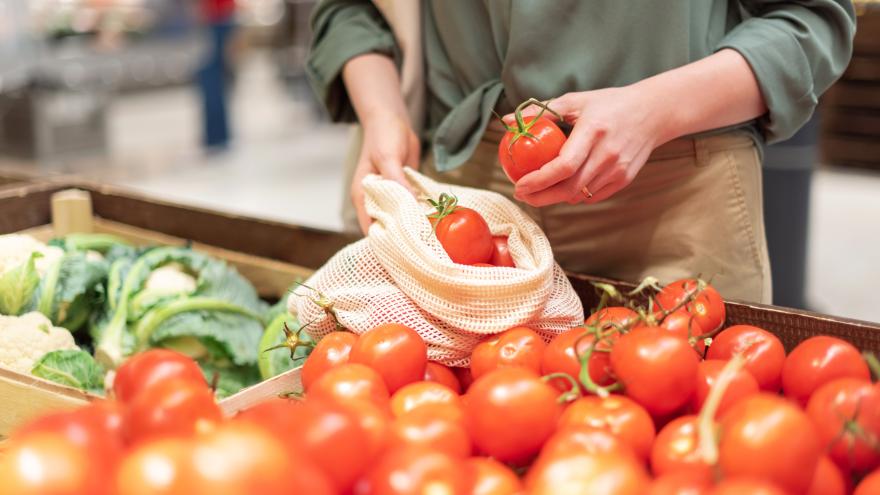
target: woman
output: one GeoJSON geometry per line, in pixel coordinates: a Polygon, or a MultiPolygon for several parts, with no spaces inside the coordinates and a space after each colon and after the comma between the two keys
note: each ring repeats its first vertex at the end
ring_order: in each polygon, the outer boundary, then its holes
{"type": "Polygon", "coordinates": [[[520,201],[547,233],[558,261],[567,269],[632,281],[651,274],[664,281],[697,273],[711,280],[727,298],[768,302],[771,296],[769,268],[763,222],[758,141],[785,139],[810,117],[820,94],[838,77],[850,60],[855,12],[849,1],[714,0],[623,2],[616,0],[492,1],[440,0],[380,2],[327,0],[321,2],[313,15],[314,41],[307,71],[335,120],[359,120],[364,139],[350,187],[362,230],[368,225],[359,179],[372,172],[405,183],[402,166],[419,167],[422,141],[431,147],[422,170],[445,181],[496,190],[520,201]],[[530,97],[546,100],[573,128],[558,158],[511,185],[497,164],[497,144],[504,128],[490,117],[493,110],[506,112],[530,97]]]}

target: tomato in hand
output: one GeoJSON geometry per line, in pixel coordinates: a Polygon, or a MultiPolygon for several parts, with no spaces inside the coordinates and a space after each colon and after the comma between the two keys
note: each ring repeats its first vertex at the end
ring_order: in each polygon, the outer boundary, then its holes
{"type": "Polygon", "coordinates": [[[516,117],[515,126],[510,126],[505,123],[506,131],[499,144],[498,153],[498,159],[508,178],[514,183],[527,174],[537,170],[558,156],[563,145],[567,138],[560,128],[550,119],[540,116],[523,118],[520,112],[531,102],[523,102],[515,113],[516,117]]]}
{"type": "Polygon", "coordinates": [[[642,464],[633,456],[616,453],[595,454],[573,451],[551,456],[541,456],[528,472],[525,479],[526,490],[529,495],[557,495],[561,493],[617,495],[645,495],[651,482],[642,464]]]}
{"type": "Polygon", "coordinates": [[[671,313],[681,305],[693,318],[693,322],[702,333],[709,333],[721,328],[727,315],[723,300],[718,292],[710,285],[694,279],[681,279],[664,286],[654,299],[659,314],[671,313]]]}
{"type": "Polygon", "coordinates": [[[880,492],[880,469],[874,471],[867,476],[859,483],[854,492],[853,495],[874,495],[880,492]]]}
{"type": "MultiPolygon", "coordinates": [[[[555,373],[565,373],[579,381],[581,369],[580,358],[588,352],[596,340],[595,333],[583,327],[577,327],[555,336],[546,347],[544,351],[541,363],[541,371],[544,375],[555,373]]],[[[607,386],[614,382],[610,366],[610,350],[619,335],[616,331],[612,330],[603,333],[603,337],[595,344],[595,348],[590,355],[588,362],[588,371],[591,381],[600,386],[607,386]]],[[[550,381],[559,391],[566,391],[571,389],[571,385],[568,380],[561,378],[556,378],[550,381]]],[[[597,329],[596,332],[604,332],[597,329]]]]}
{"type": "Polygon", "coordinates": [[[108,472],[112,472],[114,460],[98,456],[66,437],[64,433],[47,431],[31,434],[19,441],[12,441],[8,444],[4,444],[0,460],[0,493],[11,495],[106,495],[112,493],[104,478],[108,472]]]}
{"type": "Polygon", "coordinates": [[[668,474],[657,476],[651,485],[647,495],[708,495],[712,488],[711,482],[705,479],[693,476],[690,472],[674,472],[668,474]]]}
{"type": "Polygon", "coordinates": [[[828,456],[823,456],[820,460],[813,476],[812,481],[806,495],[845,495],[848,493],[846,480],[838,467],[832,462],[828,456]]]}
{"type": "Polygon", "coordinates": [[[639,459],[644,460],[648,458],[655,435],[655,429],[652,419],[646,410],[636,402],[624,396],[612,395],[604,398],[593,396],[583,397],[569,404],[562,414],[559,421],[559,430],[563,431],[574,426],[583,425],[601,429],[614,435],[631,448],[633,452],[639,459]]]}
{"type": "Polygon", "coordinates": [[[475,380],[495,369],[507,366],[518,366],[527,368],[537,373],[541,371],[541,363],[546,345],[541,337],[533,330],[527,327],[514,327],[481,342],[472,350],[470,369],[475,380]]]}
{"type": "Polygon", "coordinates": [[[827,336],[815,336],[804,341],[794,348],[785,360],[782,372],[782,384],[785,395],[805,405],[813,392],[826,383],[838,378],[846,377],[870,380],[870,371],[860,352],[851,344],[838,338],[827,336]]]}
{"type": "Polygon", "coordinates": [[[610,359],[613,372],[623,384],[625,394],[646,408],[651,415],[660,416],[674,412],[689,402],[695,388],[695,378],[699,360],[697,355],[685,340],[674,336],[659,327],[640,327],[621,337],[611,350],[610,359]]]}
{"type": "Polygon", "coordinates": [[[712,468],[704,461],[699,452],[698,416],[688,415],[676,418],[662,428],[658,434],[651,448],[650,462],[652,471],[657,476],[673,473],[685,472],[690,474],[693,478],[708,481],[712,479],[712,468]]]}
{"type": "Polygon", "coordinates": [[[455,373],[448,367],[440,363],[432,361],[428,361],[426,365],[425,373],[423,379],[427,381],[439,383],[448,387],[458,394],[462,393],[462,387],[455,373]]]}
{"type": "Polygon", "coordinates": [[[354,363],[348,363],[329,369],[315,381],[307,392],[307,397],[332,401],[344,402],[348,400],[359,399],[370,401],[383,408],[387,408],[389,400],[389,394],[387,386],[379,373],[370,367],[362,364],[354,363]]]}
{"type": "Polygon", "coordinates": [[[495,247],[490,229],[484,218],[475,210],[458,205],[458,199],[453,195],[442,193],[437,201],[428,200],[438,210],[429,216],[429,220],[434,228],[434,232],[441,245],[454,263],[466,265],[472,265],[480,263],[490,263],[494,253],[495,247]]]}
{"type": "Polygon", "coordinates": [[[350,362],[364,364],[374,369],[381,375],[387,386],[389,392],[393,393],[406,384],[422,380],[425,374],[427,359],[427,347],[421,336],[412,329],[402,324],[389,323],[378,326],[361,335],[351,349],[350,362]]]}
{"type": "Polygon", "coordinates": [[[880,440],[880,387],[867,380],[856,378],[840,378],[824,384],[812,394],[807,405],[806,412],[813,421],[820,440],[826,448],[831,459],[847,472],[863,473],[880,465],[880,452],[875,444],[880,440]]]}
{"type": "Polygon", "coordinates": [[[469,491],[464,492],[468,495],[520,495],[523,490],[522,483],[512,470],[494,459],[481,457],[473,457],[466,460],[464,464],[464,475],[468,481],[469,491]]]}
{"type": "Polygon", "coordinates": [[[516,266],[510,253],[507,236],[493,236],[494,250],[490,262],[492,266],[507,267],[514,267],[516,266]]]}
{"type": "Polygon", "coordinates": [[[390,449],[405,446],[418,446],[440,451],[457,458],[466,458],[471,454],[472,444],[468,433],[462,421],[450,418],[442,414],[438,414],[431,410],[433,406],[429,405],[406,413],[396,418],[391,426],[390,449]]]}
{"type": "MultiPolygon", "coordinates": [[[[720,417],[733,405],[745,397],[759,393],[760,389],[756,380],[746,369],[739,369],[728,384],[715,415],[716,418],[720,417]]],[[[716,384],[722,371],[727,363],[726,361],[710,359],[699,363],[697,371],[695,392],[692,401],[692,408],[693,412],[699,412],[712,389],[716,384]]]]}
{"type": "Polygon", "coordinates": [[[468,493],[468,479],[463,475],[464,461],[439,451],[418,447],[404,447],[387,451],[362,479],[355,486],[354,495],[423,495],[435,493],[455,495],[468,493]]]}
{"type": "Polygon", "coordinates": [[[753,477],[767,480],[792,493],[803,493],[809,486],[812,477],[803,474],[814,472],[822,454],[822,447],[811,420],[798,406],[783,398],[762,392],[746,398],[734,405],[720,420],[719,457],[718,465],[723,475],[731,477],[753,477]]]}
{"type": "Polygon", "coordinates": [[[780,340],[773,334],[757,327],[746,325],[735,325],[724,330],[715,337],[706,355],[707,359],[730,360],[735,354],[742,354],[746,361],[744,368],[756,379],[761,390],[768,392],[777,392],[781,386],[781,376],[785,358],[785,350],[780,340]]]}
{"type": "Polygon", "coordinates": [[[469,390],[465,400],[465,407],[468,430],[477,449],[503,462],[521,463],[527,461],[537,453],[544,442],[555,430],[560,410],[557,400],[557,391],[529,369],[520,367],[504,367],[492,371],[476,380],[469,390]]]}
{"type": "Polygon", "coordinates": [[[170,436],[188,437],[194,434],[200,424],[218,423],[222,418],[222,413],[215,400],[213,391],[204,384],[196,384],[178,378],[162,382],[144,390],[134,398],[128,406],[124,418],[124,432],[127,442],[136,443],[149,439],[170,436]]]}
{"type": "Polygon", "coordinates": [[[120,365],[113,380],[113,391],[116,398],[124,403],[129,402],[142,391],[162,382],[172,379],[178,379],[207,386],[206,382],[199,366],[194,360],[183,354],[166,349],[152,349],[134,355],[120,365]]]}
{"type": "Polygon", "coordinates": [[[301,375],[301,380],[304,388],[307,392],[312,384],[327,370],[336,366],[349,362],[350,353],[358,338],[356,334],[350,332],[338,331],[327,334],[317,343],[303,365],[301,375]]]}
{"type": "Polygon", "coordinates": [[[459,409],[463,408],[461,400],[459,395],[448,387],[435,382],[422,381],[409,384],[403,387],[392,395],[390,404],[392,413],[395,417],[399,417],[409,412],[425,406],[438,405],[443,405],[459,409]]]}

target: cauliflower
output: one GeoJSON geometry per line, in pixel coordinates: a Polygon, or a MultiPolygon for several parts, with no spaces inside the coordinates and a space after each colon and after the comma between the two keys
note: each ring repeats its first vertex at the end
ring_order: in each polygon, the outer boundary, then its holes
{"type": "Polygon", "coordinates": [[[48,352],[68,349],[73,350],[78,349],[70,332],[66,329],[59,327],[54,327],[49,319],[41,313],[31,312],[20,316],[0,316],[0,366],[21,373],[30,374],[35,362],[48,352]]]}
{"type": "Polygon", "coordinates": [[[52,264],[59,261],[64,253],[62,248],[55,246],[49,246],[28,235],[20,234],[0,235],[0,275],[26,262],[34,251],[43,254],[35,260],[35,267],[40,276],[43,276],[52,264]]]}
{"type": "Polygon", "coordinates": [[[195,291],[197,287],[197,281],[193,276],[186,272],[183,266],[178,263],[169,263],[152,271],[147,279],[145,283],[144,289],[154,294],[159,294],[163,295],[183,293],[191,293],[195,291]]]}

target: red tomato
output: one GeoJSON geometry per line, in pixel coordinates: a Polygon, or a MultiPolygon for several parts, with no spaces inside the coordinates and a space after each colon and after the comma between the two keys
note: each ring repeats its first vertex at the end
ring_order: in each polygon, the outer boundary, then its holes
{"type": "Polygon", "coordinates": [[[336,492],[328,480],[306,455],[296,455],[281,442],[288,441],[302,441],[302,438],[290,439],[276,439],[270,431],[246,422],[233,421],[222,424],[217,429],[195,439],[192,455],[192,474],[195,488],[185,493],[230,494],[286,495],[292,493],[302,493],[328,495],[336,492]]]}
{"type": "Polygon", "coordinates": [[[539,169],[544,165],[558,156],[561,149],[566,140],[566,136],[552,120],[544,117],[535,118],[526,116],[515,128],[511,127],[503,136],[498,149],[498,158],[508,178],[515,183],[522,177],[529,173],[539,169]]]}
{"type": "Polygon", "coordinates": [[[700,290],[698,281],[693,279],[681,279],[666,285],[655,297],[654,301],[658,311],[667,312],[672,311],[681,304],[685,303],[683,307],[694,317],[693,321],[703,333],[709,333],[721,328],[726,316],[726,312],[723,300],[718,292],[710,285],[706,284],[704,288],[700,290]],[[685,302],[690,294],[690,302],[685,302]]]}
{"type": "Polygon", "coordinates": [[[514,267],[516,266],[510,253],[508,243],[508,236],[493,236],[494,250],[490,261],[492,266],[514,267]]]}
{"type": "MultiPolygon", "coordinates": [[[[579,381],[581,369],[580,359],[590,348],[595,340],[595,335],[583,327],[577,327],[554,337],[544,350],[541,363],[541,372],[546,375],[553,373],[565,373],[579,381]]],[[[604,337],[595,345],[595,349],[590,355],[588,363],[588,372],[593,383],[600,386],[607,386],[614,382],[610,367],[610,350],[619,334],[613,330],[604,332],[604,337]]],[[[571,389],[570,381],[560,378],[555,378],[550,382],[561,391],[566,391],[571,389]]]]}
{"type": "Polygon", "coordinates": [[[642,327],[633,330],[619,339],[612,349],[610,357],[613,372],[624,385],[625,394],[638,402],[653,415],[660,416],[676,411],[690,400],[695,388],[695,377],[699,360],[697,355],[685,340],[674,336],[657,327],[642,327]]]}
{"type": "Polygon", "coordinates": [[[458,394],[462,393],[461,384],[453,371],[448,367],[440,363],[428,360],[423,380],[439,383],[448,387],[458,394]]]}
{"type": "Polygon", "coordinates": [[[406,447],[390,450],[383,455],[364,478],[359,481],[354,490],[354,495],[423,495],[432,494],[467,495],[468,481],[464,474],[464,461],[439,451],[417,447],[406,447]]]}
{"type": "Polygon", "coordinates": [[[875,495],[880,493],[880,469],[874,471],[866,477],[859,483],[854,492],[853,495],[875,495]]]}
{"type": "Polygon", "coordinates": [[[219,422],[222,418],[222,413],[215,401],[213,392],[203,384],[195,384],[178,378],[162,382],[144,390],[133,399],[125,412],[124,425],[125,438],[130,442],[135,443],[148,439],[169,436],[192,436],[200,425],[219,422]]]}
{"type": "Polygon", "coordinates": [[[657,476],[673,473],[686,472],[694,478],[708,481],[712,479],[712,469],[700,456],[698,447],[699,443],[698,422],[697,416],[687,415],[675,419],[663,427],[658,434],[651,449],[650,462],[653,473],[657,476]]]}
{"type": "Polygon", "coordinates": [[[271,400],[257,405],[239,415],[241,421],[260,426],[272,432],[280,439],[288,439],[287,447],[300,452],[309,459],[327,475],[339,491],[344,491],[351,487],[357,478],[367,467],[369,461],[370,439],[367,432],[362,429],[357,419],[341,406],[334,403],[309,397],[305,402],[300,404],[282,399],[271,400]]]}
{"type": "Polygon", "coordinates": [[[0,493],[7,495],[76,495],[87,494],[102,495],[109,494],[110,490],[104,478],[108,472],[112,472],[113,460],[96,455],[66,437],[64,433],[48,431],[33,433],[22,439],[5,444],[0,459],[0,493]]]}
{"type": "Polygon", "coordinates": [[[707,332],[696,322],[696,318],[684,307],[666,316],[659,325],[662,328],[675,335],[688,341],[702,356],[702,351],[705,347],[704,336],[707,332]]]}
{"type": "Polygon", "coordinates": [[[164,438],[145,442],[128,452],[122,461],[115,477],[116,495],[183,495],[193,488],[194,481],[192,462],[193,443],[191,438],[164,438]]]}
{"type": "Polygon", "coordinates": [[[593,396],[583,397],[571,403],[564,411],[559,421],[559,429],[564,430],[572,426],[583,425],[601,429],[610,432],[630,447],[639,459],[646,460],[648,456],[655,437],[655,430],[653,422],[647,411],[641,406],[627,397],[614,395],[604,398],[593,396]]]}
{"type": "Polygon", "coordinates": [[[837,378],[849,377],[870,380],[870,371],[859,350],[846,341],[828,336],[816,336],[801,342],[786,358],[782,372],[782,382],[785,395],[805,405],[813,392],[823,385],[837,378]]]}
{"type": "Polygon", "coordinates": [[[520,495],[523,489],[521,481],[511,469],[497,461],[489,458],[473,457],[466,460],[464,464],[464,475],[468,481],[469,489],[466,493],[470,495],[520,495]]]}
{"type": "Polygon", "coordinates": [[[348,363],[351,351],[359,337],[351,332],[330,332],[318,342],[309,355],[302,367],[301,380],[304,388],[307,392],[312,384],[325,372],[329,369],[342,364],[348,363]]]}
{"type": "Polygon", "coordinates": [[[856,378],[840,378],[824,384],[812,394],[806,410],[813,422],[820,440],[826,447],[830,458],[847,472],[866,472],[880,465],[880,452],[872,444],[880,438],[880,387],[867,380],[856,378]]]}
{"type": "Polygon", "coordinates": [[[832,462],[828,456],[823,456],[820,460],[813,476],[812,481],[806,495],[847,495],[847,483],[840,469],[832,462]]]}
{"type": "Polygon", "coordinates": [[[116,461],[123,451],[123,440],[121,431],[122,419],[122,413],[121,406],[116,402],[101,400],[76,410],[52,413],[41,417],[25,425],[14,432],[11,437],[13,441],[26,441],[29,437],[45,433],[55,433],[61,435],[72,444],[100,459],[105,459],[112,463],[116,461]]]}
{"type": "Polygon", "coordinates": [[[472,373],[469,367],[455,367],[451,369],[458,379],[461,385],[461,389],[462,393],[466,393],[474,380],[472,373]]]}
{"type": "Polygon", "coordinates": [[[639,321],[639,314],[630,308],[619,306],[608,306],[592,314],[586,319],[585,324],[588,327],[593,326],[605,331],[609,331],[613,330],[620,334],[622,330],[628,329],[633,325],[639,321]]]}
{"type": "Polygon", "coordinates": [[[595,455],[611,453],[636,457],[634,450],[622,439],[605,428],[599,428],[582,424],[561,427],[552,435],[541,449],[540,456],[552,456],[561,455],[573,451],[595,455]]]}
{"type": "Polygon", "coordinates": [[[724,330],[715,337],[706,355],[707,359],[713,359],[728,360],[736,354],[742,354],[746,360],[745,368],[757,381],[761,390],[769,392],[776,392],[780,389],[782,369],[785,359],[785,350],[780,340],[773,334],[757,327],[746,325],[735,325],[724,330]]]}
{"type": "Polygon", "coordinates": [[[822,454],[822,448],[810,418],[793,403],[774,395],[762,393],[744,399],[732,407],[720,420],[719,460],[718,465],[724,475],[734,477],[754,477],[767,480],[793,493],[804,493],[812,480],[803,473],[813,473],[822,454]]]}
{"type": "Polygon", "coordinates": [[[463,407],[461,400],[458,394],[449,388],[436,382],[421,381],[409,384],[400,389],[392,395],[390,405],[392,414],[397,418],[409,412],[425,406],[442,404],[460,409],[463,407]]]}
{"type": "MultiPolygon", "coordinates": [[[[710,359],[699,363],[697,371],[695,392],[692,401],[692,409],[696,412],[700,411],[711,390],[714,386],[727,362],[726,361],[710,359]]],[[[737,372],[725,391],[715,416],[720,417],[733,405],[745,397],[759,393],[759,387],[757,381],[744,367],[737,372]]]]}
{"type": "Polygon", "coordinates": [[[368,400],[383,408],[388,407],[389,397],[388,389],[380,374],[366,365],[355,363],[347,363],[328,370],[314,383],[307,393],[307,397],[342,402],[353,399],[359,399],[368,400]]]}
{"type": "Polygon", "coordinates": [[[472,446],[470,438],[463,422],[435,413],[429,405],[397,417],[392,424],[391,431],[390,448],[395,448],[403,446],[418,446],[440,451],[458,458],[465,458],[471,454],[472,446]]]}
{"type": "Polygon", "coordinates": [[[528,495],[559,495],[560,493],[618,495],[645,495],[651,482],[643,466],[632,456],[612,453],[597,454],[572,451],[561,455],[542,456],[530,469],[524,480],[528,495]]]}
{"type": "Polygon", "coordinates": [[[466,420],[469,432],[476,447],[481,451],[503,462],[521,463],[527,461],[538,452],[542,444],[554,431],[559,415],[556,390],[545,382],[533,371],[520,367],[503,367],[490,372],[474,382],[465,399],[466,420]]]}
{"type": "Polygon", "coordinates": [[[735,478],[722,481],[708,494],[712,495],[789,495],[775,485],[765,480],[744,478],[735,478]]]}
{"type": "Polygon", "coordinates": [[[380,407],[371,401],[359,399],[347,399],[337,403],[356,419],[361,429],[366,433],[369,443],[367,451],[369,458],[373,459],[384,451],[389,439],[392,418],[385,408],[380,407]]]}
{"type": "Polygon", "coordinates": [[[427,347],[421,336],[409,327],[398,324],[391,323],[377,326],[360,336],[351,351],[350,359],[351,363],[359,363],[369,366],[379,372],[391,393],[409,383],[422,380],[425,374],[427,359],[427,347]]]}
{"type": "Polygon", "coordinates": [[[208,387],[200,368],[196,362],[183,354],[165,349],[152,349],[135,355],[128,359],[117,369],[113,383],[113,391],[117,399],[123,402],[128,402],[132,400],[142,391],[154,385],[174,378],[208,387]]]}
{"type": "Polygon", "coordinates": [[[546,345],[541,337],[533,330],[527,327],[514,327],[483,341],[476,346],[472,352],[470,367],[473,378],[477,379],[495,369],[507,366],[518,366],[527,368],[537,373],[541,372],[541,362],[546,345]]]}
{"type": "Polygon", "coordinates": [[[656,477],[651,485],[647,495],[708,495],[712,488],[711,482],[687,472],[675,472],[656,477]]]}
{"type": "Polygon", "coordinates": [[[454,196],[443,193],[437,202],[432,202],[438,211],[429,216],[429,220],[433,226],[435,235],[446,252],[454,263],[469,265],[480,263],[490,263],[495,249],[491,231],[484,218],[475,210],[457,205],[457,200],[454,196]]]}

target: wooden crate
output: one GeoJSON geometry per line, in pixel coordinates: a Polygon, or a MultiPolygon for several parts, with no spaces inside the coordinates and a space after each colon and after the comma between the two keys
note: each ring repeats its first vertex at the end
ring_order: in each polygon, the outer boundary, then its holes
{"type": "MultiPolygon", "coordinates": [[[[136,245],[190,245],[194,249],[226,261],[252,282],[261,297],[272,300],[282,298],[294,280],[308,277],[324,260],[313,253],[302,257],[311,267],[216,246],[199,240],[221,241],[227,245],[237,245],[237,237],[250,234],[267,241],[266,250],[272,252],[275,248],[267,242],[275,235],[287,242],[306,248],[326,245],[335,251],[350,239],[336,234],[277,224],[188,208],[178,205],[151,200],[125,191],[79,183],[81,191],[88,191],[94,205],[95,216],[88,218],[88,231],[116,235],[136,245]],[[199,236],[175,236],[189,228],[199,236]],[[154,230],[136,225],[151,225],[160,229],[154,230]]],[[[77,407],[97,397],[85,392],[28,375],[0,368],[0,439],[27,419],[52,411],[77,407]]],[[[59,225],[58,219],[50,224],[51,197],[72,184],[42,184],[0,192],[0,233],[22,232],[44,241],[54,238],[58,229],[64,234],[71,232],[69,225],[59,225]]]]}

